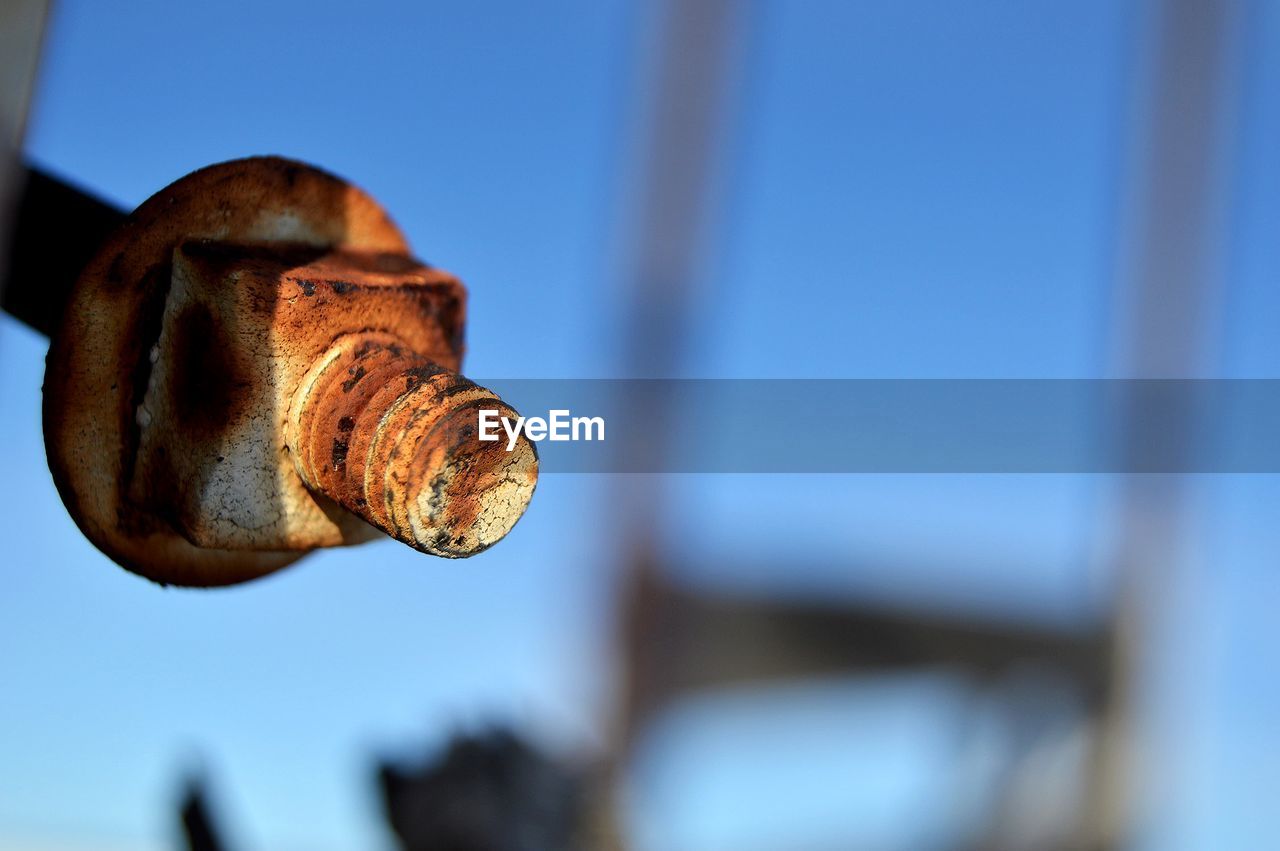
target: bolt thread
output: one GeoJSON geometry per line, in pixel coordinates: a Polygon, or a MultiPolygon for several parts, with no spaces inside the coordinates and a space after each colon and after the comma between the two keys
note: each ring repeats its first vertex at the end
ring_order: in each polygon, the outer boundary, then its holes
{"type": "Polygon", "coordinates": [[[533,445],[522,437],[509,452],[504,441],[479,441],[478,416],[482,409],[498,410],[500,416],[515,418],[515,412],[489,391],[411,351],[387,335],[363,334],[341,338],[306,376],[292,410],[290,447],[298,473],[312,490],[326,496],[388,534],[424,552],[453,558],[470,556],[501,540],[521,516],[536,486],[537,458],[533,445]]]}

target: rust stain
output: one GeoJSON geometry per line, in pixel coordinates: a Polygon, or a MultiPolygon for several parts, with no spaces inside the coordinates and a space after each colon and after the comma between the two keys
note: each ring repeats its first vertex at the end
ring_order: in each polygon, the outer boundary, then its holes
{"type": "Polygon", "coordinates": [[[257,400],[246,398],[246,390],[253,384],[249,376],[238,364],[207,307],[197,304],[185,309],[174,324],[174,354],[172,390],[172,405],[180,427],[203,435],[215,434],[222,430],[234,412],[257,400]]]}

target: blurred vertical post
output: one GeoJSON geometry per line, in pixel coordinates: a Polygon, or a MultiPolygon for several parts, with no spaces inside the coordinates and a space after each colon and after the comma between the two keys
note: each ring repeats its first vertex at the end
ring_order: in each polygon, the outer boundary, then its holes
{"type": "MultiPolygon", "coordinates": [[[[1126,204],[1127,233],[1121,257],[1122,320],[1118,329],[1120,373],[1123,378],[1196,378],[1205,375],[1210,330],[1220,299],[1226,150],[1234,97],[1230,47],[1240,9],[1233,0],[1163,0],[1153,5],[1153,59],[1139,103],[1126,204]]],[[[1160,618],[1170,610],[1162,594],[1178,581],[1185,513],[1185,476],[1133,474],[1120,482],[1111,562],[1115,569],[1112,679],[1095,742],[1080,848],[1112,849],[1125,845],[1142,826],[1143,814],[1136,790],[1157,775],[1144,773],[1137,696],[1146,675],[1149,640],[1160,618]]],[[[1195,451],[1188,411],[1160,411],[1168,451],[1187,462],[1195,451]]],[[[1134,393],[1130,435],[1122,438],[1131,461],[1139,462],[1146,449],[1130,437],[1143,432],[1136,421],[1156,413],[1140,409],[1134,393]]]]}
{"type": "MultiPolygon", "coordinates": [[[[638,150],[637,175],[623,220],[632,228],[623,247],[623,370],[628,377],[670,378],[678,375],[689,341],[689,315],[700,261],[714,210],[714,177],[718,147],[724,136],[729,101],[742,55],[739,42],[746,30],[747,4],[741,0],[669,0],[659,6],[655,48],[644,90],[644,115],[638,150]]],[[[624,586],[631,585],[632,615],[643,617],[645,595],[641,591],[654,564],[661,486],[659,476],[641,475],[623,479],[616,501],[624,586]]],[[[664,384],[653,381],[646,390],[621,399],[620,412],[649,442],[639,450],[644,457],[627,459],[631,469],[658,470],[675,412],[664,384]]],[[[631,711],[634,693],[620,694],[616,736],[624,743],[634,719],[631,711]]],[[[635,676],[620,678],[623,692],[634,692],[635,676]]],[[[629,669],[639,660],[626,659],[629,669]]]]}
{"type": "Polygon", "coordinates": [[[42,36],[48,11],[48,0],[5,0],[0,6],[0,269],[5,268],[12,228],[12,218],[22,174],[19,154],[36,77],[42,36]]]}

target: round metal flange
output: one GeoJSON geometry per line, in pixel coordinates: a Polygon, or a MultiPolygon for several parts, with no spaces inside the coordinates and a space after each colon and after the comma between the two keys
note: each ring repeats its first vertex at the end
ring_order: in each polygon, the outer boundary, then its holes
{"type": "Polygon", "coordinates": [[[146,389],[150,352],[159,330],[174,249],[187,240],[300,244],[408,253],[405,239],[376,201],[343,180],[308,165],[275,157],[259,157],[218,164],[192,173],[152,196],[109,238],[81,274],[49,351],[44,388],[44,430],[48,462],[60,495],[79,527],[98,547],[127,569],[160,583],[195,586],[230,585],[274,571],[299,558],[304,552],[209,549],[193,545],[164,517],[128,501],[129,477],[138,444],[137,409],[146,389]]]}

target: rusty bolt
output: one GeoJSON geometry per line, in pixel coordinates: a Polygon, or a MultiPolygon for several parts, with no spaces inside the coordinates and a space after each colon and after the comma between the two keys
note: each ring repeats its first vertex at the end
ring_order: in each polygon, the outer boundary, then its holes
{"type": "Polygon", "coordinates": [[[522,515],[537,482],[537,452],[525,439],[514,448],[477,440],[478,411],[491,408],[514,418],[509,406],[460,375],[466,291],[455,277],[414,260],[402,236],[380,208],[362,191],[318,169],[278,158],[255,158],[208,167],[172,184],[139,207],[84,270],[50,350],[45,383],[45,433],[51,470],[73,518],[94,544],[127,568],[160,582],[189,585],[226,585],[273,571],[313,548],[368,541],[379,530],[423,552],[453,558],[476,554],[502,538],[522,515]]]}
{"type": "Polygon", "coordinates": [[[504,536],[522,513],[533,491],[537,460],[532,446],[526,439],[511,453],[498,443],[476,440],[478,411],[493,408],[512,418],[516,413],[486,390],[379,334],[361,333],[339,339],[313,368],[296,395],[289,422],[289,444],[298,472],[311,489],[327,495],[371,524],[415,548],[444,557],[464,557],[484,549],[504,536]]]}

